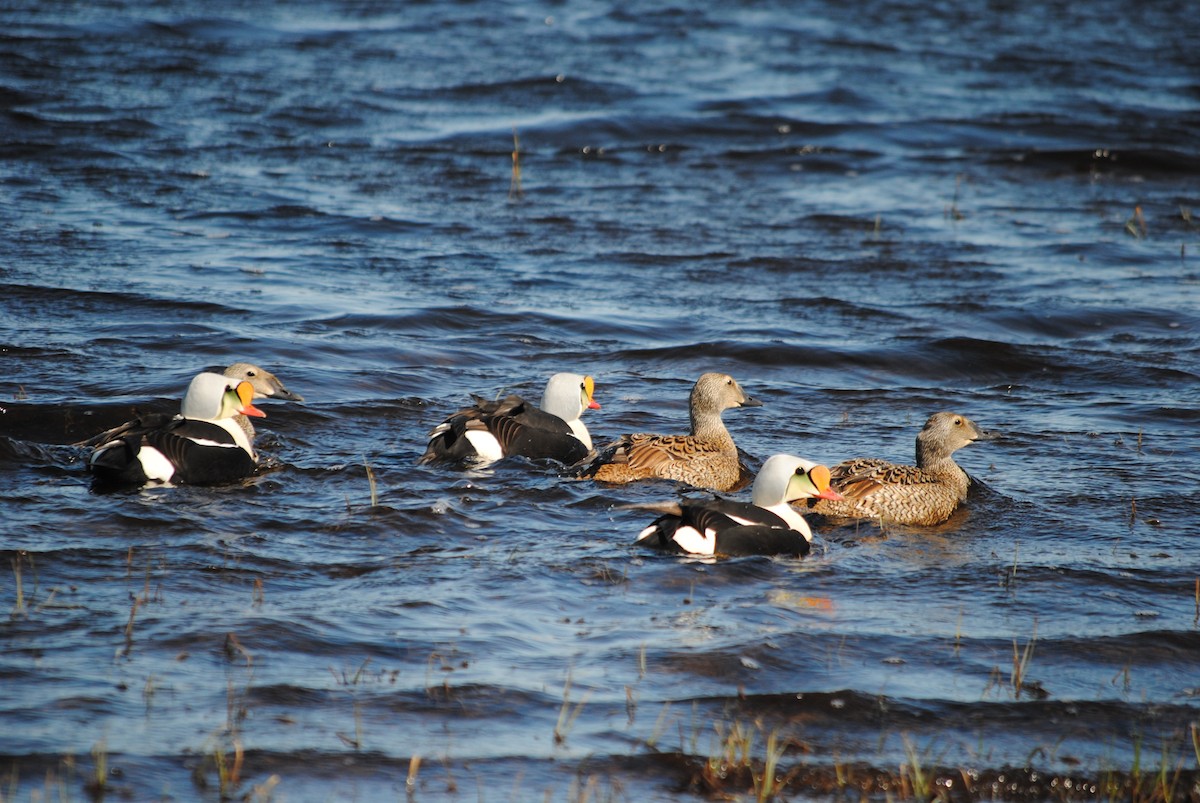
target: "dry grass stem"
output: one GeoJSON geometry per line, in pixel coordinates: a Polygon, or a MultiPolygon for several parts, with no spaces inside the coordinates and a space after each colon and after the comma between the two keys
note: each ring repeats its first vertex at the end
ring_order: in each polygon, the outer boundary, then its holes
{"type": "Polygon", "coordinates": [[[411,798],[415,792],[417,782],[417,778],[422,760],[419,755],[413,755],[410,759],[408,771],[406,779],[406,791],[411,798]]]}
{"type": "Polygon", "coordinates": [[[1032,658],[1037,635],[1037,621],[1035,617],[1033,624],[1033,630],[1030,638],[1023,650],[1019,651],[1016,639],[1013,640],[1013,665],[1011,677],[1011,682],[1015,699],[1020,699],[1022,689],[1026,687],[1026,681],[1027,671],[1032,658]]]}
{"type": "Polygon", "coordinates": [[[586,693],[580,701],[572,709],[569,696],[571,681],[571,677],[568,673],[563,690],[563,699],[554,731],[554,738],[555,744],[565,744],[566,738],[590,696],[590,692],[586,693]]]}
{"type": "Polygon", "coordinates": [[[18,556],[13,558],[11,562],[13,569],[15,581],[15,600],[13,616],[24,614],[26,609],[24,595],[21,564],[21,556],[18,552],[18,556]]]}
{"type": "Polygon", "coordinates": [[[372,509],[378,506],[378,498],[377,485],[373,469],[372,469],[364,455],[364,465],[369,485],[371,505],[372,509]]]}
{"type": "Polygon", "coordinates": [[[514,126],[513,131],[513,149],[511,153],[512,163],[512,171],[510,183],[509,196],[509,200],[518,199],[523,197],[523,190],[521,184],[520,151],[519,141],[517,132],[514,126]]]}

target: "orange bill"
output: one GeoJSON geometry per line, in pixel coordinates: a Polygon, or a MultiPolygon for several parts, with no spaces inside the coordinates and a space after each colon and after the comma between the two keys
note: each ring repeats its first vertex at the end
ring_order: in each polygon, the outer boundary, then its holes
{"type": "Polygon", "coordinates": [[[818,492],[814,497],[820,499],[824,499],[832,501],[841,501],[844,497],[839,493],[830,487],[831,477],[831,473],[829,468],[823,465],[817,465],[808,471],[810,479],[818,492]]]}
{"type": "Polygon", "coordinates": [[[587,409],[600,409],[601,405],[594,400],[594,379],[590,376],[586,376],[584,382],[584,388],[587,395],[588,402],[587,409]]]}
{"type": "Polygon", "coordinates": [[[237,385],[236,392],[243,406],[237,411],[241,414],[250,417],[266,417],[265,413],[251,403],[254,396],[254,389],[250,382],[246,381],[242,381],[237,385]]]}

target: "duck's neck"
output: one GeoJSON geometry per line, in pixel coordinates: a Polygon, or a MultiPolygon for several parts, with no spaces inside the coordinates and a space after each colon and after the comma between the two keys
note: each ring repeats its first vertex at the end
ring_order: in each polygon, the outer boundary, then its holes
{"type": "Polygon", "coordinates": [[[691,411],[691,433],[694,437],[709,440],[727,441],[732,445],[732,438],[722,420],[720,413],[691,411]]]}
{"type": "Polygon", "coordinates": [[[970,480],[969,475],[953,460],[952,453],[948,453],[932,444],[923,442],[919,436],[917,440],[916,463],[917,467],[928,473],[938,474],[957,489],[960,500],[965,499],[970,480]]]}
{"type": "Polygon", "coordinates": [[[234,439],[236,444],[256,460],[257,456],[253,447],[254,429],[252,424],[247,417],[238,415],[232,418],[227,418],[212,422],[226,430],[234,439]],[[245,423],[237,420],[239,418],[243,419],[245,423]]]}
{"type": "Polygon", "coordinates": [[[585,446],[589,451],[594,447],[589,432],[586,427],[580,419],[576,418],[568,423],[573,433],[585,446]]]}
{"type": "Polygon", "coordinates": [[[916,437],[916,464],[918,468],[926,469],[932,471],[944,470],[958,468],[952,457],[952,452],[946,451],[945,447],[932,439],[927,440],[923,437],[925,433],[923,432],[916,437]]]}
{"type": "Polygon", "coordinates": [[[764,509],[774,513],[785,521],[791,529],[800,532],[810,543],[812,539],[812,534],[808,524],[804,518],[787,502],[782,502],[778,504],[770,506],[764,506],[764,509]]]}
{"type": "Polygon", "coordinates": [[[248,443],[252,443],[256,434],[256,431],[249,417],[239,414],[232,417],[237,423],[246,436],[248,443]]]}

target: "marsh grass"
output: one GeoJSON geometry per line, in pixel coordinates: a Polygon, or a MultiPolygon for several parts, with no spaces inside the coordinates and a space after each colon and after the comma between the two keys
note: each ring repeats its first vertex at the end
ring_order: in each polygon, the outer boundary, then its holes
{"type": "Polygon", "coordinates": [[[371,662],[371,658],[366,658],[358,667],[356,671],[350,674],[344,668],[339,674],[330,669],[331,673],[338,684],[349,690],[352,701],[352,711],[354,726],[354,735],[350,736],[340,731],[334,733],[343,743],[357,751],[362,749],[364,744],[364,735],[362,703],[358,695],[361,685],[368,679],[367,668],[371,662]]]}
{"type": "Polygon", "coordinates": [[[1013,642],[1013,665],[1010,677],[1010,682],[1013,690],[1014,698],[1019,700],[1023,690],[1031,691],[1036,693],[1036,689],[1026,682],[1029,665],[1032,660],[1037,636],[1037,621],[1035,617],[1033,624],[1032,633],[1023,650],[1019,651],[1016,638],[1013,642]]]}
{"type": "Polygon", "coordinates": [[[569,671],[564,684],[559,714],[553,732],[554,741],[556,745],[564,744],[569,733],[591,695],[590,691],[584,694],[583,698],[572,707],[570,701],[571,675],[569,671]]]}
{"type": "Polygon", "coordinates": [[[364,741],[364,735],[362,711],[362,706],[360,701],[356,699],[352,705],[354,728],[354,734],[352,737],[341,731],[336,732],[336,736],[347,746],[359,751],[363,749],[364,741]]]}
{"type": "Polygon", "coordinates": [[[92,747],[91,752],[93,763],[93,769],[91,777],[85,785],[85,789],[89,795],[96,799],[100,799],[104,797],[108,789],[108,776],[109,772],[107,747],[106,740],[103,738],[92,747]]]}
{"type": "Polygon", "coordinates": [[[364,455],[363,463],[368,481],[370,496],[370,507],[375,509],[378,505],[378,495],[376,478],[372,467],[364,455]]]}
{"type": "Polygon", "coordinates": [[[651,733],[645,741],[645,745],[652,750],[657,750],[657,747],[670,722],[669,717],[672,705],[669,701],[663,703],[651,733]]]}
{"type": "Polygon", "coordinates": [[[515,126],[512,133],[513,143],[513,148],[511,153],[512,167],[509,192],[508,196],[510,200],[516,200],[523,197],[523,191],[521,183],[520,149],[519,140],[515,126]]]}
{"type": "Polygon", "coordinates": [[[1137,239],[1145,239],[1148,234],[1148,229],[1142,209],[1140,205],[1136,205],[1130,218],[1126,220],[1125,225],[1126,232],[1137,239]]]}
{"type": "MultiPolygon", "coordinates": [[[[572,780],[567,793],[567,803],[613,803],[614,801],[627,799],[623,793],[619,783],[613,779],[604,780],[594,775],[589,775],[585,778],[577,777],[572,780]]],[[[547,790],[546,801],[552,800],[551,793],[547,790]]]]}
{"type": "MultiPolygon", "coordinates": [[[[11,562],[14,580],[14,601],[10,619],[21,618],[29,615],[30,611],[39,611],[52,605],[57,589],[52,588],[44,601],[36,603],[39,591],[39,576],[33,556],[25,550],[16,550],[11,562]],[[27,587],[25,575],[26,567],[32,578],[32,587],[27,587]]],[[[76,606],[55,606],[59,607],[78,607],[76,606]]]]}
{"type": "Polygon", "coordinates": [[[964,178],[963,173],[956,174],[954,191],[951,202],[946,208],[944,213],[944,217],[957,222],[963,220],[966,216],[959,210],[959,203],[960,193],[964,178]]]}
{"type": "Polygon", "coordinates": [[[14,618],[25,615],[26,609],[21,562],[24,555],[24,551],[18,551],[17,555],[11,560],[15,584],[15,594],[14,607],[9,617],[14,618]]]}
{"type": "Polygon", "coordinates": [[[420,756],[414,754],[410,759],[405,783],[406,795],[409,800],[414,800],[417,787],[417,780],[422,760],[420,756]]]}
{"type": "Polygon", "coordinates": [[[1014,543],[1014,551],[1013,562],[1010,571],[1006,580],[1006,586],[1015,593],[1017,579],[1017,575],[1019,552],[1019,541],[1014,543]]]}
{"type": "Polygon", "coordinates": [[[244,764],[244,750],[240,736],[235,735],[230,737],[230,752],[228,756],[220,744],[215,744],[211,754],[218,781],[218,789],[222,799],[231,799],[241,784],[241,777],[244,764]]]}
{"type": "Polygon", "coordinates": [[[903,737],[903,744],[906,757],[906,763],[900,766],[900,776],[903,797],[929,801],[932,797],[932,785],[933,779],[923,766],[922,757],[906,733],[903,737]]]}
{"type": "Polygon", "coordinates": [[[118,650],[118,657],[127,657],[132,653],[133,645],[133,635],[137,612],[142,602],[141,598],[135,597],[132,601],[129,616],[124,631],[124,646],[118,650]]]}
{"type": "Polygon", "coordinates": [[[780,763],[786,751],[797,743],[781,736],[779,729],[766,729],[758,719],[751,723],[735,720],[729,723],[713,722],[714,743],[706,759],[700,764],[690,780],[689,786],[696,787],[708,795],[721,799],[740,799],[741,789],[757,803],[775,800],[785,792],[799,768],[794,768],[781,774],[780,763]],[[761,739],[762,746],[760,759],[758,743],[761,739]]]}

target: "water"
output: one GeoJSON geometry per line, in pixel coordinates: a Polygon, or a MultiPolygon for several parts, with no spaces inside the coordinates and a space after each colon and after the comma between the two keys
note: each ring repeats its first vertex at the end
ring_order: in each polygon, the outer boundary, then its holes
{"type": "MultiPolygon", "coordinates": [[[[134,799],[376,800],[705,799],[700,769],[734,726],[753,732],[757,760],[775,733],[793,798],[829,796],[839,770],[872,796],[900,795],[899,765],[965,769],[982,796],[1060,795],[1030,777],[1095,782],[1110,770],[1184,768],[1177,794],[1194,789],[1197,706],[1197,389],[1200,379],[1198,73],[1189,5],[1056,4],[754,4],[700,10],[642,3],[428,3],[390,9],[346,2],[259,9],[182,0],[154,6],[48,4],[0,10],[0,311],[0,508],[5,556],[0,765],[13,798],[110,792],[134,799]],[[810,559],[691,562],[631,546],[647,515],[621,506],[674,497],[669,483],[603,487],[517,460],[472,473],[416,465],[427,430],[475,394],[533,394],[559,369],[594,374],[602,409],[584,417],[598,443],[627,431],[683,431],[689,386],[706,370],[728,371],[765,406],[725,415],[752,464],[783,450],[830,463],[859,454],[911,460],[915,433],[930,411],[953,408],[1006,437],[962,450],[959,460],[980,483],[965,508],[937,529],[820,524],[810,559]],[[172,410],[195,372],[244,359],[274,370],[306,403],[263,403],[261,474],[238,486],[92,494],[79,441],[141,410],[172,410]]],[[[749,793],[749,779],[732,771],[725,793],[749,793]]]]}

